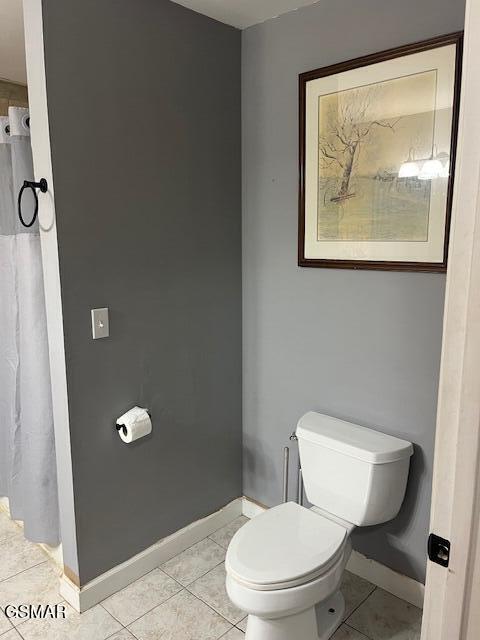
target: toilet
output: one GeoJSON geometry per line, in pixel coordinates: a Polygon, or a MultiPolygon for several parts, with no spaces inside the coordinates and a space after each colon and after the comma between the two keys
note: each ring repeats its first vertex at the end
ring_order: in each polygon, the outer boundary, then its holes
{"type": "Polygon", "coordinates": [[[226,557],[226,588],[232,603],[248,615],[246,640],[325,640],[331,637],[342,621],[345,607],[344,599],[339,588],[351,550],[350,535],[355,527],[375,525],[394,519],[403,502],[413,447],[411,443],[383,433],[315,412],[309,412],[299,420],[296,431],[306,496],[312,505],[311,509],[290,501],[272,508],[248,522],[232,538],[226,557]]]}

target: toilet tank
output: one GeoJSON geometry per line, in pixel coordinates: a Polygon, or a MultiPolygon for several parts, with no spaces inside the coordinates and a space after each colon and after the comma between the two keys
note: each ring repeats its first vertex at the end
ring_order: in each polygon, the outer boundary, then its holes
{"type": "Polygon", "coordinates": [[[310,503],[342,519],[359,526],[375,525],[393,519],[398,513],[404,498],[413,447],[411,443],[389,435],[316,412],[309,412],[299,420],[296,431],[298,442],[305,492],[310,503]]]}

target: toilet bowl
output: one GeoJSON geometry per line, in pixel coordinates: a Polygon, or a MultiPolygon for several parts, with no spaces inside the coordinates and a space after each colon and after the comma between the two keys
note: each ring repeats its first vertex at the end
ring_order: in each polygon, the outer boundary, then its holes
{"type": "Polygon", "coordinates": [[[310,411],[299,422],[296,429],[306,495],[313,507],[307,508],[290,501],[268,510],[245,525],[232,538],[226,556],[226,588],[231,601],[248,615],[246,640],[328,640],[343,620],[345,604],[340,588],[343,573],[351,551],[350,534],[355,527],[382,523],[397,516],[404,497],[410,460],[413,450],[412,444],[398,438],[310,411]]]}
{"type": "Polygon", "coordinates": [[[349,535],[352,527],[341,524],[302,506],[289,502],[273,508],[248,523],[236,534],[229,547],[226,558],[227,592],[232,602],[249,615],[246,636],[246,640],[326,640],[340,624],[344,611],[344,603],[339,587],[351,550],[349,535]]]}

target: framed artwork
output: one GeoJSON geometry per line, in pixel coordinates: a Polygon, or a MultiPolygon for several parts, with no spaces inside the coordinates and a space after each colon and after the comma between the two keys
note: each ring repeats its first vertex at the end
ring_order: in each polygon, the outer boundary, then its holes
{"type": "Polygon", "coordinates": [[[300,75],[299,266],[441,272],[446,270],[455,160],[461,68],[462,33],[455,33],[308,72],[300,75]]]}

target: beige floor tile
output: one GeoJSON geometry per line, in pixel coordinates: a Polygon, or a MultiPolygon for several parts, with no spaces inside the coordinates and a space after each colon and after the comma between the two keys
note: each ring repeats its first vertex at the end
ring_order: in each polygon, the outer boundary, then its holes
{"type": "Polygon", "coordinates": [[[345,570],[341,586],[341,591],[344,595],[346,608],[345,609],[344,620],[349,617],[354,610],[375,590],[375,585],[345,570]]]}
{"type": "Polygon", "coordinates": [[[122,629],[121,625],[101,606],[97,605],[81,615],[74,611],[70,606],[66,605],[66,619],[32,620],[26,621],[18,627],[24,640],[104,640],[122,629]]]}
{"type": "Polygon", "coordinates": [[[245,524],[249,521],[245,516],[240,516],[232,522],[222,528],[218,530],[209,537],[221,546],[227,549],[230,542],[235,533],[245,524]]]}
{"type": "Polygon", "coordinates": [[[343,624],[335,633],[330,640],[369,640],[367,637],[358,631],[350,627],[345,624],[343,624]]]}
{"type": "Polygon", "coordinates": [[[1,635],[8,631],[12,629],[12,626],[7,618],[4,614],[2,610],[0,610],[0,635],[1,635]]]}
{"type": "Polygon", "coordinates": [[[190,593],[186,591],[182,591],[135,622],[129,627],[133,634],[140,640],[216,640],[226,633],[231,627],[227,621],[190,593]]]}
{"type": "Polygon", "coordinates": [[[347,619],[347,624],[374,640],[420,640],[422,610],[380,589],[376,589],[358,609],[347,619]]]}
{"type": "Polygon", "coordinates": [[[225,571],[224,564],[222,563],[206,574],[189,585],[188,589],[194,594],[233,624],[240,622],[244,618],[245,613],[233,605],[228,596],[225,585],[226,576],[225,571]]]}
{"type": "Polygon", "coordinates": [[[21,532],[17,532],[4,538],[0,545],[0,580],[6,579],[47,560],[47,555],[42,551],[40,547],[26,540],[23,536],[21,532]]]}
{"type": "Polygon", "coordinates": [[[2,640],[22,640],[21,636],[20,635],[15,629],[12,629],[5,634],[0,636],[2,640]]]}
{"type": "Polygon", "coordinates": [[[236,626],[243,631],[246,632],[247,623],[248,619],[248,616],[245,616],[236,626]]]}
{"type": "Polygon", "coordinates": [[[7,537],[13,534],[17,534],[21,533],[20,527],[14,523],[4,511],[0,510],[0,541],[7,537]]]}
{"type": "Polygon", "coordinates": [[[234,628],[229,631],[223,636],[222,636],[220,640],[245,640],[245,634],[237,628],[234,628]]]}
{"type": "Polygon", "coordinates": [[[180,591],[182,589],[181,585],[157,568],[102,602],[102,606],[114,617],[118,620],[125,626],[129,624],[180,591]]]}
{"type": "MultiPolygon", "coordinates": [[[[31,604],[57,604],[63,600],[59,593],[59,573],[50,562],[46,561],[11,578],[0,582],[0,607],[4,608],[8,604],[16,605],[24,603],[31,604]]],[[[11,621],[14,626],[26,621],[24,619],[19,620],[12,617],[11,621]]]]}
{"type": "MultiPolygon", "coordinates": [[[[364,635],[352,628],[350,628],[346,625],[342,625],[332,637],[332,640],[370,640],[364,636],[364,635]]],[[[246,626],[248,618],[247,616],[240,624],[237,624],[237,626],[241,635],[236,636],[232,635],[231,640],[236,640],[237,636],[239,640],[244,639],[244,633],[241,633],[246,631],[246,626]]],[[[230,640],[230,638],[228,632],[224,638],[230,640]]]]}
{"type": "Polygon", "coordinates": [[[126,629],[122,629],[122,630],[112,636],[108,637],[108,639],[106,640],[135,640],[135,637],[126,629]]]}
{"type": "Polygon", "coordinates": [[[184,586],[190,585],[193,581],[200,577],[219,564],[224,561],[226,550],[208,538],[196,544],[182,553],[166,562],[161,567],[168,575],[184,586]]]}

